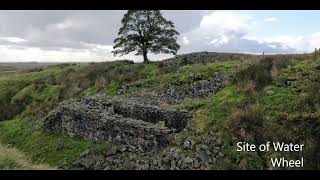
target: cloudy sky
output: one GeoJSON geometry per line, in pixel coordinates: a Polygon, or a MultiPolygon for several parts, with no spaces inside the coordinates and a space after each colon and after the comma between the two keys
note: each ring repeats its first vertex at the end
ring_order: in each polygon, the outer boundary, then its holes
{"type": "MultiPolygon", "coordinates": [[[[198,11],[182,10],[172,11],[167,10],[162,12],[165,17],[173,21],[180,34],[178,42],[181,46],[178,54],[202,51],[255,53],[300,53],[311,52],[316,48],[320,48],[320,11],[216,11],[208,10],[198,11]]],[[[115,57],[111,54],[114,38],[115,40],[119,28],[121,19],[125,11],[113,11],[107,10],[105,11],[0,11],[0,62],[29,61],[40,61],[44,62],[55,61],[63,62],[70,61],[105,61],[117,59],[132,59],[136,61],[142,61],[142,57],[131,54],[121,57],[115,57]]],[[[150,60],[157,60],[170,57],[172,55],[154,55],[150,54],[150,60]]]]}

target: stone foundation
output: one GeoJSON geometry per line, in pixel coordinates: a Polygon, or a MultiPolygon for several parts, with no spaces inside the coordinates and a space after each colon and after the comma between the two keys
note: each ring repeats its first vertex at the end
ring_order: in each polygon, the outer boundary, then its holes
{"type": "Polygon", "coordinates": [[[191,114],[186,112],[182,112],[172,109],[164,109],[154,106],[143,104],[139,104],[139,102],[131,102],[130,100],[120,99],[113,99],[102,96],[93,96],[79,99],[73,99],[65,101],[59,104],[59,106],[46,117],[44,123],[45,128],[51,132],[56,133],[61,133],[68,136],[82,138],[87,140],[100,141],[112,141],[116,143],[124,144],[134,150],[144,151],[160,147],[165,147],[168,143],[168,135],[173,132],[178,132],[187,126],[187,123],[192,119],[191,114]]]}

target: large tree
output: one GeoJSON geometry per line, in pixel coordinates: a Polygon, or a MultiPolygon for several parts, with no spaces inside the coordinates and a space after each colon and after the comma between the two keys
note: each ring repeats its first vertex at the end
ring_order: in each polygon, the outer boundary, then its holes
{"type": "Polygon", "coordinates": [[[144,60],[145,64],[149,62],[147,55],[150,52],[157,54],[162,53],[169,54],[171,53],[175,55],[181,46],[177,42],[177,37],[179,34],[174,28],[174,23],[164,18],[159,10],[129,10],[124,16],[121,22],[123,26],[119,29],[118,36],[114,41],[115,44],[113,53],[116,55],[120,54],[121,55],[128,54],[131,52],[136,51],[136,55],[143,55],[144,60]]]}

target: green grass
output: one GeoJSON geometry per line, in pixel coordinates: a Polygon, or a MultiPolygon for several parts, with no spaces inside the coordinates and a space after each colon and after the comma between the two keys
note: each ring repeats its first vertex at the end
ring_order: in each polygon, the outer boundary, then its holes
{"type": "Polygon", "coordinates": [[[44,132],[42,130],[32,126],[26,119],[15,119],[13,120],[0,122],[0,143],[7,144],[15,148],[29,156],[34,163],[44,163],[48,164],[52,166],[57,166],[63,164],[65,161],[69,167],[72,165],[72,162],[79,158],[80,153],[90,148],[105,146],[108,145],[101,143],[97,143],[69,138],[58,135],[55,135],[44,132]]]}
{"type": "Polygon", "coordinates": [[[0,71],[0,78],[3,77],[13,75],[17,73],[17,71],[0,71]]]}
{"type": "MultiPolygon", "coordinates": [[[[100,76],[94,75],[89,73],[96,67],[96,65],[79,67],[75,66],[66,66],[62,68],[58,66],[53,66],[39,72],[31,72],[23,74],[19,74],[0,78],[0,88],[6,88],[6,92],[2,91],[0,96],[4,97],[14,105],[24,101],[23,108],[13,120],[4,121],[0,122],[0,142],[7,144],[15,148],[31,158],[32,163],[45,163],[55,167],[65,162],[70,166],[73,161],[78,158],[80,153],[89,148],[102,146],[102,144],[73,139],[61,136],[49,134],[43,131],[41,126],[38,125],[39,121],[34,121],[33,116],[41,112],[49,112],[58,102],[62,100],[61,96],[66,88],[63,84],[69,85],[74,83],[74,81],[70,81],[73,76],[81,79],[87,76],[94,78],[99,78],[100,76]],[[52,84],[48,77],[56,79],[60,84],[52,84]]],[[[198,65],[194,72],[189,66],[178,69],[179,73],[159,74],[159,66],[155,64],[131,64],[120,66],[124,69],[121,69],[117,66],[109,74],[114,76],[112,80],[105,89],[106,94],[112,96],[116,95],[121,85],[132,80],[142,78],[147,86],[142,88],[159,86],[162,83],[174,83],[177,79],[188,81],[188,77],[190,73],[202,73],[204,78],[208,78],[216,72],[229,73],[235,66],[228,64],[220,64],[198,65]],[[120,73],[119,77],[115,77],[116,72],[120,73]]],[[[235,98],[236,90],[234,86],[227,89],[217,96],[220,98],[206,99],[215,102],[209,103],[207,111],[211,111],[210,106],[215,111],[209,115],[211,119],[208,124],[205,122],[198,126],[210,125],[224,120],[218,118],[225,116],[219,113],[223,107],[233,102],[226,102],[227,104],[221,102],[229,98],[235,98]]],[[[97,93],[95,86],[85,86],[81,92],[83,94],[88,92],[97,93]]],[[[19,166],[9,159],[3,159],[8,168],[19,166]]],[[[138,88],[129,90],[130,91],[140,90],[138,88]]],[[[79,87],[82,85],[75,85],[79,87]]]]}
{"type": "Polygon", "coordinates": [[[248,169],[261,169],[261,164],[259,158],[256,153],[241,153],[234,151],[236,150],[234,138],[232,136],[225,128],[230,119],[230,115],[240,107],[243,100],[245,99],[246,95],[239,89],[238,84],[230,84],[212,96],[207,98],[192,101],[191,103],[185,105],[184,108],[195,112],[193,120],[197,133],[199,137],[206,134],[214,127],[216,128],[217,132],[217,140],[222,146],[225,157],[221,159],[214,165],[209,169],[242,169],[239,166],[240,161],[246,158],[248,169]]]}
{"type": "Polygon", "coordinates": [[[320,75],[319,70],[320,72],[320,59],[315,60],[311,59],[307,59],[307,60],[299,62],[299,63],[284,70],[275,82],[278,86],[284,86],[287,81],[291,82],[290,88],[294,88],[292,89],[299,92],[304,91],[307,86],[312,82],[318,82],[320,75]]]}
{"type": "Polygon", "coordinates": [[[203,78],[208,78],[213,75],[217,72],[225,74],[227,74],[234,71],[236,67],[236,63],[232,62],[226,62],[224,63],[218,63],[200,64],[186,65],[181,67],[176,71],[179,73],[185,74],[194,73],[200,73],[205,77],[203,78]]]}
{"type": "Polygon", "coordinates": [[[158,65],[154,64],[146,64],[141,71],[142,74],[146,75],[145,79],[146,78],[156,76],[159,71],[159,69],[158,65]]]}
{"type": "Polygon", "coordinates": [[[77,69],[81,67],[71,66],[69,67],[61,68],[55,67],[51,67],[45,70],[38,72],[19,73],[11,76],[0,77],[0,120],[10,119],[22,112],[30,102],[31,98],[35,97],[40,101],[35,102],[38,104],[41,103],[43,104],[48,103],[47,100],[51,101],[60,96],[54,91],[58,89],[55,85],[45,84],[50,82],[46,82],[52,77],[56,77],[71,69],[77,69]],[[50,99],[46,99],[45,96],[50,96],[50,99]],[[46,87],[44,90],[40,87],[46,87]]]}
{"type": "Polygon", "coordinates": [[[199,134],[205,133],[213,127],[215,127],[221,132],[222,132],[228,116],[240,103],[244,96],[235,84],[230,84],[214,95],[210,97],[193,101],[184,105],[184,108],[195,111],[194,123],[199,134]]]}
{"type": "Polygon", "coordinates": [[[278,87],[273,85],[271,85],[264,88],[264,89],[259,96],[257,100],[265,114],[275,117],[281,112],[290,111],[294,106],[295,100],[297,97],[297,93],[291,89],[289,88],[282,87],[278,87]]]}
{"type": "Polygon", "coordinates": [[[32,101],[26,106],[25,110],[22,114],[25,116],[30,116],[35,115],[40,113],[44,114],[48,112],[54,108],[61,100],[61,95],[63,88],[62,86],[58,85],[52,85],[46,84],[37,90],[33,97],[32,96],[32,101]]]}
{"type": "MultiPolygon", "coordinates": [[[[208,79],[214,76],[217,72],[226,75],[232,74],[239,71],[239,61],[227,61],[227,62],[185,65],[166,73],[156,64],[132,64],[110,63],[76,66],[53,66],[39,72],[20,73],[0,76],[0,115],[12,113],[11,120],[0,122],[0,142],[19,152],[25,156],[30,165],[42,163],[55,167],[66,162],[70,168],[72,162],[77,159],[82,151],[91,148],[107,146],[107,144],[89,142],[46,133],[37,123],[32,120],[37,114],[49,112],[59,102],[67,98],[79,96],[88,93],[94,94],[102,91],[111,96],[115,96],[122,85],[142,80],[143,86],[129,88],[128,93],[144,90],[156,89],[164,85],[175,85],[179,80],[184,85],[195,82],[190,78],[190,74],[200,75],[204,79],[208,79]],[[101,89],[97,88],[95,83],[97,79],[105,79],[106,83],[101,89]],[[9,109],[20,105],[22,109],[9,109]],[[57,81],[52,81],[52,77],[57,81]],[[68,92],[68,96],[63,96],[68,92]]],[[[263,159],[256,153],[240,153],[235,151],[236,138],[227,130],[226,126],[234,113],[244,111],[244,105],[255,105],[263,112],[263,125],[266,130],[265,134],[272,138],[286,136],[297,136],[302,133],[296,134],[296,127],[302,132],[306,132],[304,128],[313,129],[311,133],[304,135],[310,139],[310,134],[317,132],[318,122],[309,122],[310,113],[296,108],[296,114],[305,113],[308,119],[299,121],[300,125],[285,120],[295,118],[279,119],[285,112],[291,117],[298,98],[303,93],[308,93],[307,88],[312,82],[318,82],[320,78],[320,61],[306,59],[281,70],[273,79],[260,89],[255,89],[251,94],[244,91],[239,83],[232,83],[223,88],[215,94],[205,98],[188,100],[177,107],[194,112],[193,124],[198,137],[206,135],[214,126],[217,130],[218,140],[222,145],[226,157],[218,161],[212,168],[217,169],[263,169],[263,159]],[[291,86],[286,85],[286,81],[291,81],[291,86]]],[[[24,168],[18,161],[7,154],[0,157],[0,169],[24,168]]]]}
{"type": "Polygon", "coordinates": [[[81,92],[81,95],[90,94],[96,94],[97,92],[97,91],[96,87],[92,86],[93,87],[90,87],[81,92]]]}
{"type": "MultiPolygon", "coordinates": [[[[314,135],[305,133],[310,131],[306,130],[319,128],[317,122],[308,123],[303,120],[299,122],[290,122],[290,118],[284,119],[283,113],[288,117],[292,117],[296,114],[307,114],[308,117],[314,117],[309,113],[304,111],[303,108],[299,109],[295,108],[298,102],[297,100],[301,93],[302,92],[306,92],[305,90],[311,82],[316,82],[317,77],[319,77],[319,61],[304,60],[297,64],[281,70],[280,74],[268,85],[251,93],[244,93],[243,103],[240,107],[231,111],[233,113],[239,112],[243,114],[245,111],[244,105],[248,106],[251,102],[251,105],[257,107],[263,114],[257,115],[263,119],[260,132],[263,132],[260,140],[280,141],[293,142],[297,143],[302,141],[307,144],[311,142],[311,139],[314,139],[314,135]],[[291,81],[291,85],[286,85],[285,81],[291,81]]],[[[259,154],[252,152],[236,152],[236,142],[241,141],[241,139],[237,139],[234,135],[229,133],[226,128],[223,131],[224,136],[220,136],[224,145],[224,150],[227,157],[219,161],[213,168],[216,169],[272,169],[269,160],[270,157],[295,157],[285,153],[271,152],[259,154]]],[[[219,127],[220,123],[214,124],[219,127]]],[[[255,113],[251,115],[254,117],[255,113]]],[[[231,117],[227,117],[228,120],[231,117]]]]}
{"type": "Polygon", "coordinates": [[[106,91],[106,95],[111,96],[113,96],[117,95],[118,90],[121,88],[121,83],[119,82],[113,82],[107,87],[106,91]]]}
{"type": "MultiPolygon", "coordinates": [[[[198,75],[202,77],[202,79],[209,79],[213,77],[216,73],[220,73],[224,75],[228,75],[236,71],[236,62],[224,62],[222,63],[217,63],[199,64],[187,65],[180,67],[175,71],[169,73],[161,74],[158,66],[154,65],[149,65],[145,67],[143,71],[146,75],[141,81],[143,82],[143,86],[139,87],[132,87],[128,89],[127,93],[138,91],[142,89],[155,88],[165,85],[169,84],[173,85],[178,82],[182,82],[184,84],[189,84],[195,82],[192,80],[190,75],[193,74],[198,75]]],[[[114,90],[119,86],[112,85],[114,86],[109,87],[111,94],[114,94],[114,90]]]]}
{"type": "Polygon", "coordinates": [[[0,65],[0,72],[11,71],[17,70],[15,69],[17,68],[10,66],[8,66],[0,65]]]}
{"type": "Polygon", "coordinates": [[[49,165],[45,164],[34,164],[30,159],[30,158],[23,153],[18,150],[14,148],[5,146],[0,143],[0,170],[6,170],[8,169],[13,170],[11,169],[18,170],[46,170],[57,169],[54,167],[50,167],[49,165]]]}
{"type": "Polygon", "coordinates": [[[36,88],[35,84],[30,84],[32,85],[27,86],[20,91],[12,97],[11,101],[12,103],[17,102],[27,101],[26,100],[26,98],[29,97],[34,97],[36,92],[36,88]]]}
{"type": "Polygon", "coordinates": [[[20,167],[17,162],[12,159],[5,157],[8,155],[4,154],[0,154],[0,170],[7,169],[13,169],[17,167],[20,168],[20,167]]]}
{"type": "MultiPolygon", "coordinates": [[[[5,91],[0,92],[1,97],[8,101],[9,100],[8,104],[14,107],[23,106],[21,110],[16,112],[16,115],[24,110],[16,119],[4,121],[0,122],[0,142],[11,145],[29,156],[34,163],[46,163],[52,166],[57,166],[65,162],[70,166],[72,162],[78,157],[81,152],[91,147],[100,146],[100,144],[78,140],[74,140],[69,138],[54,135],[43,132],[41,125],[39,128],[39,122],[33,120],[33,116],[42,113],[49,112],[57,103],[61,101],[61,94],[64,86],[58,85],[46,84],[46,77],[51,75],[58,76],[65,71],[55,67],[52,67],[47,70],[42,72],[33,72],[22,75],[18,75],[14,77],[0,79],[1,87],[6,88],[5,91]],[[35,82],[38,80],[42,80],[43,78],[44,82],[35,82]],[[59,148],[63,143],[63,147],[59,148]]],[[[14,164],[14,160],[3,157],[2,164],[3,168],[19,168],[29,168],[27,167],[23,167],[18,164],[14,164]]],[[[8,114],[8,111],[2,113],[8,114]]]]}
{"type": "MultiPolygon", "coordinates": [[[[280,126],[277,121],[277,118],[281,113],[289,111],[294,107],[297,97],[297,93],[293,87],[288,87],[281,85],[276,85],[275,82],[279,82],[276,76],[276,80],[269,85],[260,90],[258,90],[252,94],[245,93],[241,88],[241,84],[238,83],[229,85],[209,98],[207,98],[193,101],[185,107],[190,110],[196,110],[194,120],[196,126],[196,130],[200,134],[204,134],[212,127],[216,127],[218,136],[218,140],[223,146],[226,157],[218,161],[217,164],[212,167],[212,169],[263,169],[263,159],[257,153],[235,152],[237,139],[225,128],[230,119],[231,114],[237,111],[241,111],[244,102],[248,99],[253,99],[252,103],[257,103],[260,109],[267,118],[264,118],[264,125],[266,129],[270,129],[265,133],[276,134],[282,132],[283,125],[280,126]]],[[[302,77],[296,76],[297,80],[302,77]]],[[[279,76],[284,76],[281,72],[279,76]]],[[[293,72],[290,76],[295,76],[293,72]]]]}
{"type": "Polygon", "coordinates": [[[200,64],[186,65],[179,68],[176,72],[168,74],[169,77],[164,78],[167,82],[172,83],[172,82],[181,81],[184,83],[192,83],[193,81],[190,77],[191,74],[198,75],[202,77],[202,79],[209,79],[213,77],[216,73],[220,73],[224,75],[228,75],[236,71],[236,64],[232,62],[225,62],[223,63],[216,63],[200,64]]]}

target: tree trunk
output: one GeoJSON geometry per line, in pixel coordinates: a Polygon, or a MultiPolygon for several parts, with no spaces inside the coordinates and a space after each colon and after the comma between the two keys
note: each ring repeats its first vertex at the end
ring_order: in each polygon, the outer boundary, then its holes
{"type": "Polygon", "coordinates": [[[144,61],[143,62],[148,64],[149,62],[147,55],[147,52],[145,51],[143,51],[143,55],[144,61]]]}

